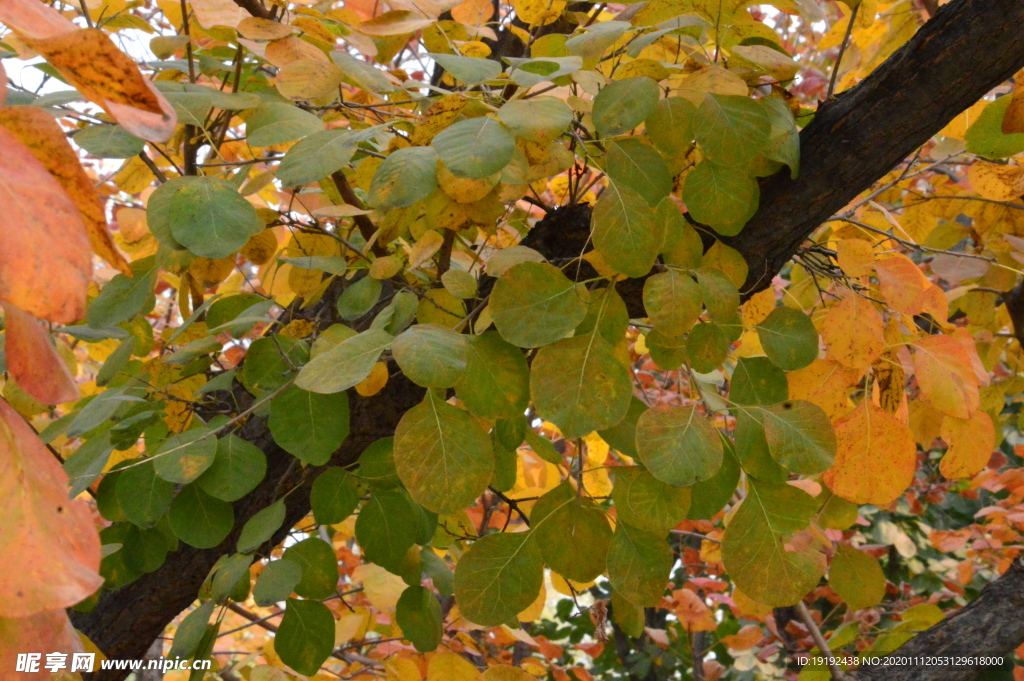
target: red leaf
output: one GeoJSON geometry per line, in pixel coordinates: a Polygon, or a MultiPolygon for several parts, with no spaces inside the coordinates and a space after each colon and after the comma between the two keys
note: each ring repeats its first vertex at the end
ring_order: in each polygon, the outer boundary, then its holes
{"type": "Polygon", "coordinates": [[[11,304],[3,303],[6,323],[6,351],[8,371],[18,385],[36,399],[46,404],[59,404],[77,399],[80,395],[78,388],[67,367],[57,353],[46,330],[32,317],[11,304]]]}

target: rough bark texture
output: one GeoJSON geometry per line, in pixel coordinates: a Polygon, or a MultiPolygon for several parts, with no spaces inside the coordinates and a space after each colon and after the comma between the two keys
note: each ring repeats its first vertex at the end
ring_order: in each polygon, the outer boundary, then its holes
{"type": "MultiPolygon", "coordinates": [[[[1017,560],[1003,576],[986,587],[976,599],[958,612],[926,631],[918,634],[895,653],[900,657],[913,656],[1006,656],[1024,640],[1024,566],[1017,560]]],[[[923,667],[911,665],[895,665],[890,667],[863,667],[850,676],[856,681],[965,681],[972,678],[987,667],[969,666],[947,666],[923,667]]]]}
{"type": "Polygon", "coordinates": [[[1024,4],[1018,0],[958,0],[941,7],[915,36],[858,85],[821,106],[813,122],[801,132],[801,173],[795,181],[783,172],[761,183],[762,202],[756,214],[737,236],[722,240],[742,253],[751,267],[744,291],[748,295],[769,286],[774,275],[789,261],[806,236],[938,132],[949,121],[1024,66],[1024,4]]]}
{"type": "MultiPolygon", "coordinates": [[[[992,88],[1024,66],[1024,3],[1019,0],[953,0],[937,12],[909,43],[894,54],[865,81],[822,107],[813,122],[801,133],[801,176],[791,181],[786,173],[763,181],[761,207],[742,233],[725,241],[743,254],[751,268],[744,294],[765,288],[806,238],[816,228],[992,88]]],[[[298,484],[302,486],[287,498],[287,527],[309,512],[308,489],[317,471],[297,472],[292,458],[275,445],[263,419],[253,417],[240,433],[268,455],[268,474],[263,484],[235,505],[236,530],[220,547],[203,551],[185,547],[169,556],[160,569],[117,591],[105,593],[92,613],[74,613],[74,624],[112,658],[140,658],[167,623],[191,603],[209,570],[221,555],[232,552],[239,530],[252,515],[280,496],[279,491],[298,484]]],[[[931,653],[953,644],[989,654],[1006,653],[1024,640],[1024,569],[1016,566],[962,612],[912,640],[904,649],[931,653]]],[[[402,414],[422,398],[423,391],[400,377],[393,377],[381,394],[369,399],[352,396],[351,436],[331,461],[336,465],[352,464],[371,441],[391,435],[402,414]]],[[[961,679],[971,672],[912,669],[858,672],[858,678],[961,679]]],[[[642,316],[642,283],[634,280],[619,286],[632,315],[642,316]]],[[[258,17],[267,10],[256,0],[234,0],[258,17]]],[[[113,681],[127,674],[111,672],[102,681],[113,681]]]]}

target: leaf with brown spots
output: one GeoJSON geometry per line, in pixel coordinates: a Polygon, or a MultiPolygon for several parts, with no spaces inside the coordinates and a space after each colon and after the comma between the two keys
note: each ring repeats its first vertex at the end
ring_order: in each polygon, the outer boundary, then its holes
{"type": "Polygon", "coordinates": [[[25,39],[26,44],[40,53],[73,86],[85,97],[100,106],[130,133],[140,138],[154,142],[165,141],[170,138],[177,123],[177,118],[171,106],[153,85],[143,77],[134,61],[118,49],[107,34],[98,29],[86,28],[42,39],[25,39]]]}
{"type": "Polygon", "coordinates": [[[46,404],[59,404],[78,399],[79,390],[67,367],[57,353],[45,329],[30,315],[7,303],[2,303],[5,315],[7,370],[16,383],[33,397],[46,404]]]}
{"type": "Polygon", "coordinates": [[[0,124],[19,139],[58,181],[78,208],[85,226],[93,251],[111,265],[127,276],[131,276],[132,272],[125,258],[115,247],[108,231],[104,208],[92,183],[79,161],[76,153],[67,140],[63,131],[51,115],[41,108],[30,106],[12,106],[0,109],[0,124]]]}
{"type": "Polygon", "coordinates": [[[92,260],[86,231],[78,209],[58,182],[24,145],[5,128],[0,127],[0,205],[4,206],[4,221],[0,230],[0,299],[10,303],[33,316],[55,322],[70,323],[84,317],[87,287],[92,275],[92,260]]]}
{"type": "Polygon", "coordinates": [[[83,501],[69,500],[67,494],[68,478],[59,463],[17,412],[4,401],[0,399],[0,496],[4,501],[0,517],[0,552],[4,557],[4,577],[0,582],[0,616],[14,618],[25,617],[42,611],[70,607],[91,594],[104,583],[98,572],[100,561],[100,541],[88,507],[83,501]]]}

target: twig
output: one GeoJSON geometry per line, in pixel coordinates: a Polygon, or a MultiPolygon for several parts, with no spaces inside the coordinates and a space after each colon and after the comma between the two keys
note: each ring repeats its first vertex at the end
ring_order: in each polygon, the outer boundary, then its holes
{"type": "Polygon", "coordinates": [[[852,34],[852,31],[860,4],[855,4],[850,15],[847,29],[837,57],[835,62],[826,94],[826,101],[832,99],[841,63],[852,34]]]}
{"type": "Polygon", "coordinates": [[[809,631],[822,656],[828,661],[828,666],[834,681],[842,681],[845,675],[832,659],[832,654],[820,630],[812,618],[811,615],[803,601],[801,601],[796,604],[795,608],[801,620],[809,631]]]}
{"type": "MultiPolygon", "coordinates": [[[[331,177],[345,202],[359,209],[366,208],[355,193],[343,171],[340,170],[332,173],[331,177]]],[[[369,244],[377,231],[374,225],[366,215],[355,215],[354,221],[365,241],[369,244]]],[[[380,256],[386,254],[386,250],[379,243],[373,242],[371,250],[374,254],[380,256]]]]}
{"type": "Polygon", "coordinates": [[[139,157],[150,170],[161,184],[167,182],[167,178],[163,173],[148,156],[144,151],[140,152],[139,157]]]}

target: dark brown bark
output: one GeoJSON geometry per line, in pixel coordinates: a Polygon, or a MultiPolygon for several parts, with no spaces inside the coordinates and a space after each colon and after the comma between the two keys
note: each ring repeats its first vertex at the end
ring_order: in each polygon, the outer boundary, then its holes
{"type": "MultiPolygon", "coordinates": [[[[975,600],[959,611],[928,630],[917,635],[898,650],[897,657],[965,657],[1008,656],[1024,639],[1024,566],[1017,560],[1002,577],[987,586],[975,600]]],[[[889,667],[863,667],[851,675],[855,681],[965,681],[988,667],[970,664],[923,666],[903,664],[895,664],[889,667]]]]}
{"type": "MultiPolygon", "coordinates": [[[[751,268],[745,295],[765,288],[814,229],[904,159],[955,116],[1024,65],[1024,3],[1019,0],[956,0],[939,9],[933,19],[861,84],[821,107],[814,121],[801,134],[801,175],[796,181],[783,174],[763,181],[761,207],[740,235],[723,240],[743,254],[751,268]]],[[[72,621],[112,658],[140,658],[167,623],[191,603],[210,568],[222,554],[232,552],[239,529],[255,513],[280,496],[279,491],[299,483],[302,487],[287,498],[287,523],[294,523],[309,511],[308,492],[315,470],[305,474],[291,465],[294,459],[275,446],[263,419],[252,418],[241,434],[268,454],[268,473],[264,482],[248,496],[235,504],[236,530],[220,547],[203,551],[185,547],[169,556],[162,568],[117,591],[105,593],[92,613],[75,613],[72,621]]],[[[1015,567],[960,613],[911,641],[904,649],[925,651],[929,646],[958,645],[994,654],[1006,653],[1024,640],[1024,569],[1015,567]]],[[[351,434],[331,463],[342,466],[355,462],[365,447],[378,438],[391,435],[402,414],[422,398],[422,390],[395,376],[382,393],[369,399],[352,395],[351,434]]],[[[921,679],[966,678],[919,668],[915,669],[859,672],[859,678],[872,679],[886,676],[921,679]]],[[[642,282],[631,280],[618,287],[634,316],[642,316],[642,282]]],[[[268,14],[259,0],[234,0],[258,17],[268,14]]],[[[102,677],[106,681],[124,677],[125,672],[102,677]]]]}

